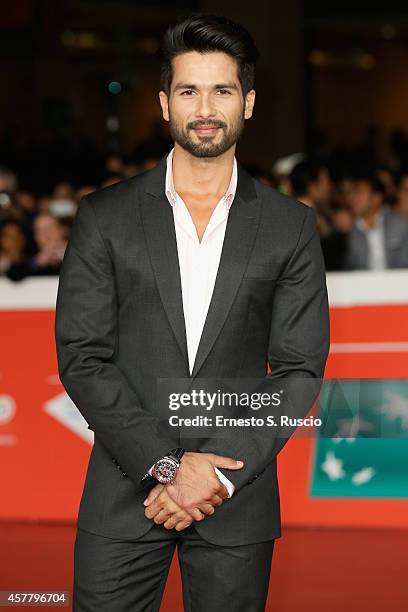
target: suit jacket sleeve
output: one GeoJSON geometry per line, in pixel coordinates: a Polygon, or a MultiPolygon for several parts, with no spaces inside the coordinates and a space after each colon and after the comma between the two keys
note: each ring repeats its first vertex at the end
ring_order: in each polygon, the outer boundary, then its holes
{"type": "MultiPolygon", "coordinates": [[[[271,370],[260,382],[259,392],[284,391],[279,413],[300,419],[308,413],[320,390],[329,348],[329,315],[324,263],[314,209],[307,208],[297,244],[277,282],[271,315],[271,323],[268,350],[268,360],[271,370]]],[[[244,428],[234,428],[229,438],[205,440],[200,446],[201,452],[212,452],[244,461],[244,467],[238,471],[221,469],[234,484],[237,491],[264,470],[284,446],[297,427],[281,427],[278,422],[277,427],[266,427],[259,434],[256,427],[249,431],[244,428]]]]}
{"type": "Polygon", "coordinates": [[[114,361],[117,332],[117,299],[111,259],[100,231],[92,202],[85,196],[81,200],[72,228],[59,279],[56,309],[55,332],[59,377],[68,394],[101,442],[122,467],[137,487],[143,489],[139,482],[149,466],[177,445],[177,441],[159,435],[158,420],[142,407],[138,395],[114,361]]]}

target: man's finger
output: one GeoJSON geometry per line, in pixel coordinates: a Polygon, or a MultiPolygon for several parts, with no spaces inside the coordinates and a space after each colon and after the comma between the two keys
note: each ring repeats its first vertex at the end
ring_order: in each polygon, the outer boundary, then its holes
{"type": "Polygon", "coordinates": [[[232,469],[241,469],[244,464],[242,460],[236,460],[232,458],[213,454],[211,453],[209,456],[209,460],[213,466],[221,468],[232,469]]]}
{"type": "Polygon", "coordinates": [[[175,527],[175,530],[180,531],[184,529],[185,529],[191,525],[192,521],[183,520],[179,522],[178,522],[175,527]]]}
{"type": "Polygon", "coordinates": [[[157,499],[153,500],[153,501],[150,505],[146,507],[145,512],[145,516],[148,518],[152,518],[165,507],[164,499],[159,496],[157,499]]]}
{"type": "Polygon", "coordinates": [[[222,505],[223,501],[224,501],[223,498],[216,494],[214,494],[211,499],[211,502],[210,502],[212,506],[217,507],[221,505],[222,505]]]}
{"type": "Polygon", "coordinates": [[[150,491],[148,495],[144,501],[144,505],[147,506],[160,494],[164,487],[164,485],[160,484],[156,484],[150,491]]]}
{"type": "Polygon", "coordinates": [[[215,510],[212,504],[206,503],[208,504],[202,504],[199,506],[199,510],[204,514],[206,515],[210,515],[214,514],[215,510]]]}
{"type": "Polygon", "coordinates": [[[153,517],[153,521],[157,524],[159,524],[163,523],[170,518],[174,514],[166,508],[164,508],[153,517]]]}
{"type": "Polygon", "coordinates": [[[192,519],[189,518],[186,512],[180,512],[174,514],[170,517],[167,519],[163,525],[166,529],[173,529],[180,522],[184,522],[190,524],[192,523],[192,519]]]}
{"type": "Polygon", "coordinates": [[[189,509],[189,514],[192,516],[195,521],[200,521],[204,518],[205,514],[198,508],[194,508],[190,510],[189,509]]]}
{"type": "Polygon", "coordinates": [[[227,489],[225,485],[221,483],[220,487],[217,491],[217,493],[214,493],[208,501],[214,506],[213,502],[217,500],[217,498],[221,499],[221,502],[228,498],[229,494],[227,489]]]}

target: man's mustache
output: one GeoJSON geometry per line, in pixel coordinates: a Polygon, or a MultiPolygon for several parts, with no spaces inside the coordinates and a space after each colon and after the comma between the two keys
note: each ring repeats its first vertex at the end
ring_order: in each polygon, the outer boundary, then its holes
{"type": "Polygon", "coordinates": [[[204,126],[206,127],[211,126],[218,127],[224,129],[228,128],[227,127],[226,123],[221,121],[207,120],[206,121],[202,120],[196,120],[198,121],[191,122],[187,124],[187,129],[195,129],[204,126]]]}

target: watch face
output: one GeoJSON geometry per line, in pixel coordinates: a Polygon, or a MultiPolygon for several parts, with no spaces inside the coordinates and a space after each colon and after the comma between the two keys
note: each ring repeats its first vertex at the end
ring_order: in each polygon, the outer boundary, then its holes
{"type": "Polygon", "coordinates": [[[173,461],[166,459],[161,459],[155,464],[154,473],[156,478],[159,482],[164,483],[171,482],[175,478],[177,470],[175,463],[173,461]]]}

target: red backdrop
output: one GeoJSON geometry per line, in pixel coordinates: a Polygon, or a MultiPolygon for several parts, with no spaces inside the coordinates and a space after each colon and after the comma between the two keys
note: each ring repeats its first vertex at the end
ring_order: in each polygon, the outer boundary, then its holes
{"type": "MultiPolygon", "coordinates": [[[[91,445],[91,433],[79,423],[77,410],[72,408],[58,377],[54,338],[54,309],[57,279],[29,279],[18,285],[0,280],[0,332],[1,346],[0,369],[0,480],[2,499],[0,506],[0,519],[75,521],[91,445]]],[[[357,378],[361,377],[408,378],[408,272],[393,273],[370,273],[327,275],[331,305],[331,336],[332,348],[326,370],[326,377],[357,378]]],[[[408,501],[371,499],[316,499],[309,496],[314,439],[297,438],[289,441],[279,456],[279,480],[281,492],[283,524],[386,526],[408,527],[408,501]]]]}

